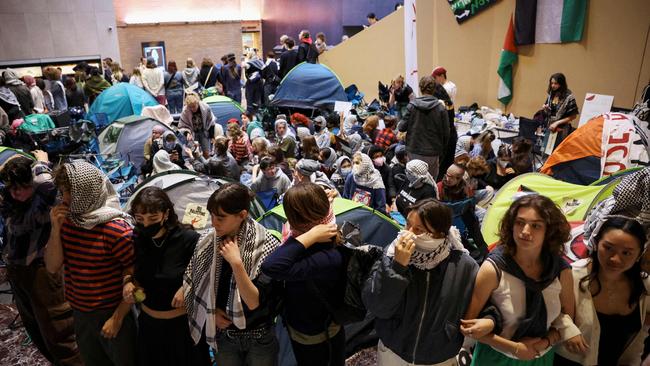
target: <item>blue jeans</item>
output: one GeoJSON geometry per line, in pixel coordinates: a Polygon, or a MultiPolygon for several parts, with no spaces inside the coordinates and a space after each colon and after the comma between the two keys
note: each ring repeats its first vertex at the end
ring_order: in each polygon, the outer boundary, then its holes
{"type": "Polygon", "coordinates": [[[181,113],[183,106],[183,93],[182,89],[177,91],[168,91],[166,96],[167,98],[169,112],[172,114],[181,113]]]}
{"type": "Polygon", "coordinates": [[[258,339],[246,337],[230,337],[225,332],[221,332],[217,338],[217,350],[215,356],[217,365],[230,366],[276,366],[277,362],[279,346],[273,327],[265,334],[258,339]]]}

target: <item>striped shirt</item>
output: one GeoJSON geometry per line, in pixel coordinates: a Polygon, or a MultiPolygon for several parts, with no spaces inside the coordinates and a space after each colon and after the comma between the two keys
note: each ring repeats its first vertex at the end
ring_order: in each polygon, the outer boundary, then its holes
{"type": "Polygon", "coordinates": [[[122,299],[122,280],[124,270],[133,266],[134,262],[134,251],[132,233],[132,229],[126,221],[118,219],[87,229],[77,226],[66,220],[61,229],[61,238],[64,254],[65,292],[66,298],[72,307],[76,310],[87,312],[100,309],[114,309],[122,299]]]}

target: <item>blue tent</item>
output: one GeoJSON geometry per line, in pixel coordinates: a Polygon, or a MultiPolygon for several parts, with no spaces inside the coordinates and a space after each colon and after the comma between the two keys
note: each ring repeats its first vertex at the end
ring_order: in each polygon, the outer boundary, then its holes
{"type": "Polygon", "coordinates": [[[241,122],[241,115],[244,111],[240,104],[228,97],[220,95],[214,95],[201,100],[209,105],[219,124],[223,127],[225,133],[227,126],[227,121],[232,118],[234,118],[241,122]]]}
{"type": "Polygon", "coordinates": [[[88,112],[89,116],[95,116],[95,117],[88,117],[95,122],[104,122],[97,125],[101,128],[120,118],[133,115],[140,115],[143,107],[159,105],[158,103],[148,92],[132,84],[121,82],[103,91],[96,99],[90,107],[88,112]]]}
{"type": "Polygon", "coordinates": [[[326,66],[322,64],[301,63],[288,72],[281,82],[275,95],[271,103],[272,106],[293,108],[312,109],[326,107],[332,108],[336,101],[343,101],[347,103],[348,99],[342,84],[334,72],[326,66]]]}
{"type": "Polygon", "coordinates": [[[31,159],[35,159],[32,156],[19,150],[3,146],[0,146],[0,165],[4,164],[4,163],[12,157],[16,155],[22,155],[31,159]]]}

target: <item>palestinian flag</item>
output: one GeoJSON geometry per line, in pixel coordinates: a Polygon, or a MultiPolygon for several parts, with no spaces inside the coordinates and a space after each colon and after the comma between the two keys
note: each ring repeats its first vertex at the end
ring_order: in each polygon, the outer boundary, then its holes
{"type": "Polygon", "coordinates": [[[499,75],[499,79],[498,100],[505,105],[509,104],[512,98],[513,88],[513,68],[518,59],[517,48],[515,44],[513,25],[513,18],[511,14],[508,28],[500,58],[499,66],[496,73],[499,75]]]}
{"type": "Polygon", "coordinates": [[[585,22],[588,0],[517,0],[515,11],[515,38],[517,46],[537,43],[554,43],[577,42],[581,40],[585,22]]]}

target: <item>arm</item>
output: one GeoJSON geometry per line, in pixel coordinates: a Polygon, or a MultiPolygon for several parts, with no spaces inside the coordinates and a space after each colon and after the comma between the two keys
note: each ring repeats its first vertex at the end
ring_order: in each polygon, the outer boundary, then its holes
{"type": "Polygon", "coordinates": [[[398,131],[401,132],[407,132],[409,127],[410,117],[412,106],[413,105],[409,104],[406,109],[406,111],[402,117],[398,124],[398,131]]]}
{"type": "Polygon", "coordinates": [[[250,310],[256,309],[259,305],[259,292],[257,288],[250,279],[244,267],[241,257],[239,247],[235,241],[226,239],[219,249],[220,253],[223,257],[231,266],[236,284],[242,298],[250,310]]]}
{"type": "Polygon", "coordinates": [[[49,239],[45,249],[44,259],[47,271],[50,273],[57,273],[63,265],[64,260],[63,251],[61,240],[61,228],[66,216],[69,211],[68,207],[61,204],[54,207],[50,212],[51,227],[49,239]]]}
{"type": "Polygon", "coordinates": [[[446,149],[446,147],[449,141],[450,135],[450,126],[453,122],[454,121],[449,121],[449,116],[444,106],[440,108],[440,113],[439,113],[442,123],[442,127],[441,136],[443,140],[443,149],[446,149]]]}

